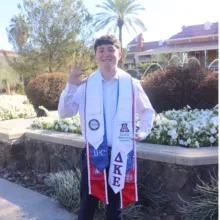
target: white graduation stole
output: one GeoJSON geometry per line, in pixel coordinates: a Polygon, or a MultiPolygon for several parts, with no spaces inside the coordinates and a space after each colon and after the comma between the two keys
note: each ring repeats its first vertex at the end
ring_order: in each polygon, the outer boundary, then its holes
{"type": "Polygon", "coordinates": [[[103,103],[102,84],[102,80],[101,73],[98,72],[92,73],[88,79],[89,80],[87,84],[87,91],[85,99],[86,101],[85,105],[86,109],[85,113],[86,127],[86,139],[96,150],[102,142],[103,141],[104,129],[103,107],[103,103]]]}
{"type": "MultiPolygon", "coordinates": [[[[133,85],[131,76],[122,70],[118,69],[119,80],[118,103],[116,115],[114,122],[114,128],[111,158],[108,182],[115,193],[121,192],[121,208],[132,202],[137,201],[136,167],[136,149],[135,142],[130,138],[134,136],[135,130],[135,106],[133,85]],[[131,154],[130,162],[128,158],[131,154]]],[[[95,163],[90,162],[95,160],[91,153],[94,149],[98,151],[99,146],[103,143],[104,127],[104,116],[102,83],[102,79],[100,71],[98,71],[90,75],[86,84],[85,101],[85,136],[87,143],[87,156],[88,170],[89,192],[90,194],[95,196],[107,204],[108,204],[106,173],[105,169],[101,172],[95,167],[95,163]]]]}
{"type": "Polygon", "coordinates": [[[124,187],[127,162],[128,153],[133,149],[133,140],[130,138],[134,135],[132,121],[132,111],[133,89],[132,80],[130,76],[123,72],[119,76],[119,89],[118,104],[116,116],[114,126],[114,131],[112,149],[109,177],[108,181],[114,192],[117,193],[123,189],[124,187]]]}

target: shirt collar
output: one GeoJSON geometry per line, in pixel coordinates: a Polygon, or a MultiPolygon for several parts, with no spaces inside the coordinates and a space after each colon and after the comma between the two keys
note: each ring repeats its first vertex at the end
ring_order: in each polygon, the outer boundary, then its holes
{"type": "MultiPolygon", "coordinates": [[[[118,80],[119,76],[118,70],[119,72],[118,68],[116,72],[116,73],[112,79],[109,81],[118,80]]],[[[99,73],[101,76],[102,80],[106,82],[106,81],[103,77],[100,70],[99,69],[99,73]]]]}

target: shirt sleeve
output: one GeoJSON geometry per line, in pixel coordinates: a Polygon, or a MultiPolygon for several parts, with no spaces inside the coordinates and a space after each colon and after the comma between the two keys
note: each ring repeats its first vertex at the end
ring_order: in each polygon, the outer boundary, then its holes
{"type": "Polygon", "coordinates": [[[152,128],[155,115],[155,111],[152,106],[148,97],[144,91],[140,83],[140,81],[136,80],[135,80],[134,84],[135,90],[136,96],[135,94],[136,100],[136,111],[139,116],[140,120],[139,127],[139,131],[138,129],[137,133],[141,140],[145,139],[149,134],[150,133],[152,128]]]}
{"type": "Polygon", "coordinates": [[[71,117],[77,114],[78,110],[79,110],[80,96],[80,92],[82,92],[81,86],[76,86],[67,82],[67,83],[64,90],[62,92],[59,100],[58,109],[58,113],[61,118],[71,117]]]}

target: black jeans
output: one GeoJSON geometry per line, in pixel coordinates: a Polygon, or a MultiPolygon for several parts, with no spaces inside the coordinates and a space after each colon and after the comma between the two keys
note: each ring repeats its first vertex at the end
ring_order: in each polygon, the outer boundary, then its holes
{"type": "MultiPolygon", "coordinates": [[[[81,156],[81,181],[80,200],[81,198],[80,205],[80,209],[79,213],[78,220],[93,220],[94,212],[95,214],[95,209],[97,208],[99,200],[95,197],[91,195],[89,195],[88,190],[88,172],[86,156],[86,149],[84,149],[81,156]]],[[[115,194],[109,185],[108,186],[108,195],[109,203],[106,207],[106,220],[120,220],[122,219],[122,215],[120,205],[120,193],[115,194]]],[[[107,170],[107,175],[108,173],[108,167],[107,170]]]]}

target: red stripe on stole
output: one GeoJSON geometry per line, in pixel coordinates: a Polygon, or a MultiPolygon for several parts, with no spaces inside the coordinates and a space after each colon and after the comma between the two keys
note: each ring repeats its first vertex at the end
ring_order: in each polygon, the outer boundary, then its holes
{"type": "Polygon", "coordinates": [[[91,156],[90,145],[88,145],[89,153],[89,161],[90,177],[91,195],[92,195],[102,201],[106,204],[107,202],[106,198],[105,185],[105,181],[104,170],[101,172],[99,171],[92,165],[91,160],[91,156]]]}
{"type": "Polygon", "coordinates": [[[135,169],[131,168],[133,169],[129,170],[125,177],[125,184],[123,189],[122,190],[122,207],[120,208],[123,208],[131,203],[135,202],[137,201],[136,188],[135,179],[136,181],[136,174],[135,169]]]}

